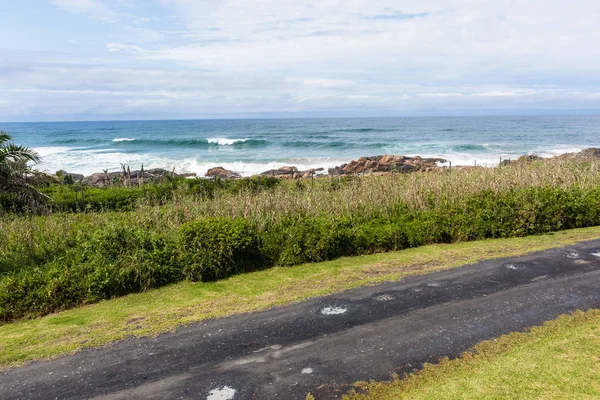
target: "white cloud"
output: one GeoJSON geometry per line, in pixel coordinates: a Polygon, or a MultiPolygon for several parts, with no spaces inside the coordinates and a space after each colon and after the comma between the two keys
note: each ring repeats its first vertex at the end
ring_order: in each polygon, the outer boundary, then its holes
{"type": "Polygon", "coordinates": [[[93,18],[105,22],[116,22],[118,19],[118,15],[100,0],[51,0],[51,3],[75,14],[88,14],[93,18]]]}
{"type": "Polygon", "coordinates": [[[191,113],[207,110],[211,112],[377,110],[394,113],[426,109],[600,108],[600,48],[600,1],[578,0],[567,5],[561,0],[535,0],[508,2],[501,0],[374,0],[370,1],[234,0],[51,0],[56,5],[69,12],[104,22],[120,22],[111,26],[116,31],[105,37],[102,54],[88,55],[85,35],[76,39],[81,45],[71,47],[82,54],[49,56],[31,55],[31,59],[16,62],[17,56],[0,59],[0,85],[11,100],[0,107],[0,115],[54,111],[80,113],[142,112],[191,113]]]}
{"type": "Polygon", "coordinates": [[[139,46],[116,43],[114,43],[110,42],[112,43],[107,43],[106,47],[108,51],[113,52],[127,52],[135,54],[143,54],[147,52],[143,49],[143,48],[139,46]]]}
{"type": "Polygon", "coordinates": [[[422,97],[438,97],[442,98],[455,97],[462,97],[465,95],[462,93],[455,93],[457,92],[451,93],[453,92],[447,93],[442,93],[419,93],[418,95],[422,97]]]}
{"type": "Polygon", "coordinates": [[[527,96],[536,94],[536,91],[532,90],[512,90],[508,91],[495,91],[476,93],[471,94],[471,96],[480,97],[504,97],[523,96],[527,96]]]}

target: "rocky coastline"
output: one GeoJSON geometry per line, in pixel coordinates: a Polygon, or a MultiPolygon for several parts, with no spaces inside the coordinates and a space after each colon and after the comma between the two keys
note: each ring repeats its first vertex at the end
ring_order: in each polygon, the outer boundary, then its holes
{"type": "MultiPolygon", "coordinates": [[[[280,168],[266,171],[254,176],[272,177],[280,179],[294,179],[311,178],[317,176],[372,175],[383,175],[395,173],[406,173],[439,171],[451,167],[447,160],[440,158],[423,158],[418,156],[412,157],[397,155],[380,155],[360,158],[327,170],[323,168],[300,170],[294,166],[284,166],[280,168]]],[[[130,170],[124,167],[123,171],[115,172],[104,171],[87,176],[62,170],[56,172],[56,177],[64,181],[77,182],[92,187],[104,187],[114,184],[139,185],[145,183],[158,182],[165,179],[197,177],[196,173],[186,173],[180,174],[161,168],[157,168],[146,170],[130,170]]],[[[577,153],[567,153],[546,159],[536,155],[525,155],[513,160],[502,160],[500,166],[507,166],[540,161],[568,159],[590,160],[600,158],[600,148],[589,148],[577,153]]],[[[205,175],[206,179],[239,179],[243,177],[235,171],[228,170],[220,166],[217,166],[209,169],[205,175]]],[[[455,166],[456,169],[467,169],[474,168],[473,166],[455,166]]]]}

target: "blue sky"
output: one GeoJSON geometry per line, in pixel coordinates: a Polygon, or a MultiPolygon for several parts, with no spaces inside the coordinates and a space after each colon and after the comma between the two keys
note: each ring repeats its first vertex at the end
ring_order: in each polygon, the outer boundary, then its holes
{"type": "Polygon", "coordinates": [[[578,110],[600,111],[600,3],[596,0],[484,0],[373,0],[367,1],[237,0],[0,0],[0,121],[141,119],[266,116],[367,116],[574,112],[578,110]]]}

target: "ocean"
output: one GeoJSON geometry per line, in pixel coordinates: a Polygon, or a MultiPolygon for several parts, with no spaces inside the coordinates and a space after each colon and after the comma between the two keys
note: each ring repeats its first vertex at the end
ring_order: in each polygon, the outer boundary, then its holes
{"type": "Polygon", "coordinates": [[[121,164],[129,165],[131,169],[164,168],[178,172],[194,172],[202,176],[210,167],[221,166],[248,176],[285,165],[293,165],[301,169],[333,167],[360,157],[387,154],[444,158],[456,165],[496,165],[500,160],[528,154],[535,154],[546,157],[568,152],[575,152],[588,147],[600,147],[600,116],[495,116],[491,117],[434,117],[323,119],[192,120],[166,121],[55,122],[33,123],[1,123],[0,128],[13,136],[14,142],[34,148],[44,158],[38,169],[53,173],[60,169],[75,173],[88,174],[105,170],[116,171],[121,169],[121,164]]]}

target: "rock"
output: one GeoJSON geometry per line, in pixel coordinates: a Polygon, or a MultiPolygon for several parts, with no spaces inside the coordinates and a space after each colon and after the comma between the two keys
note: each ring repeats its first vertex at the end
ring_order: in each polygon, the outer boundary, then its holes
{"type": "Polygon", "coordinates": [[[309,169],[311,170],[304,171],[302,175],[302,178],[309,178],[315,175],[316,171],[315,169],[309,169]]]}
{"type": "Polygon", "coordinates": [[[163,179],[167,176],[172,176],[176,178],[179,178],[191,176],[195,176],[197,175],[192,173],[181,175],[165,169],[157,168],[147,170],[135,170],[125,174],[121,171],[104,173],[95,173],[82,179],[82,182],[92,187],[103,187],[111,185],[116,185],[135,186],[142,183],[157,182],[163,179]]]}
{"type": "MultiPolygon", "coordinates": [[[[153,168],[155,169],[150,169],[144,172],[148,174],[148,176],[153,177],[163,177],[167,175],[173,174],[175,177],[179,177],[181,175],[176,174],[171,171],[165,169],[159,168],[153,168]]],[[[138,171],[132,171],[132,175],[136,172],[140,172],[138,171]]]]}
{"type": "Polygon", "coordinates": [[[224,179],[240,178],[240,175],[232,171],[231,171],[219,166],[220,167],[215,167],[210,169],[206,172],[205,176],[210,177],[218,177],[224,179]]]}
{"type": "Polygon", "coordinates": [[[600,158],[600,148],[588,148],[576,153],[567,153],[559,155],[553,158],[566,159],[592,160],[600,158]]]}
{"type": "Polygon", "coordinates": [[[543,160],[543,158],[534,154],[530,154],[532,155],[527,155],[521,156],[515,161],[518,163],[528,163],[536,161],[543,160]]]}
{"type": "Polygon", "coordinates": [[[260,174],[262,176],[267,176],[274,177],[282,179],[288,179],[293,178],[298,175],[298,168],[293,166],[283,166],[283,167],[266,171],[260,174]]]}
{"type": "Polygon", "coordinates": [[[89,176],[88,176],[83,179],[83,183],[84,183],[90,186],[97,187],[103,187],[107,185],[110,180],[105,173],[95,173],[89,176]]]}
{"type": "Polygon", "coordinates": [[[413,158],[404,156],[394,155],[384,155],[380,156],[362,157],[347,164],[343,164],[337,167],[329,169],[329,173],[334,175],[357,174],[363,173],[373,174],[397,172],[406,173],[416,171],[426,171],[437,170],[437,164],[447,162],[446,160],[437,158],[422,158],[417,156],[413,158]]]}
{"type": "Polygon", "coordinates": [[[588,160],[600,158],[600,148],[588,148],[576,153],[567,153],[561,156],[563,157],[570,158],[574,158],[584,160],[588,160]]]}
{"type": "Polygon", "coordinates": [[[600,148],[590,148],[582,150],[580,153],[578,153],[581,158],[600,158],[600,148]]]}
{"type": "Polygon", "coordinates": [[[84,175],[83,174],[71,173],[64,170],[60,170],[56,172],[56,176],[64,178],[70,176],[73,180],[74,181],[81,181],[84,179],[84,175]]]}

